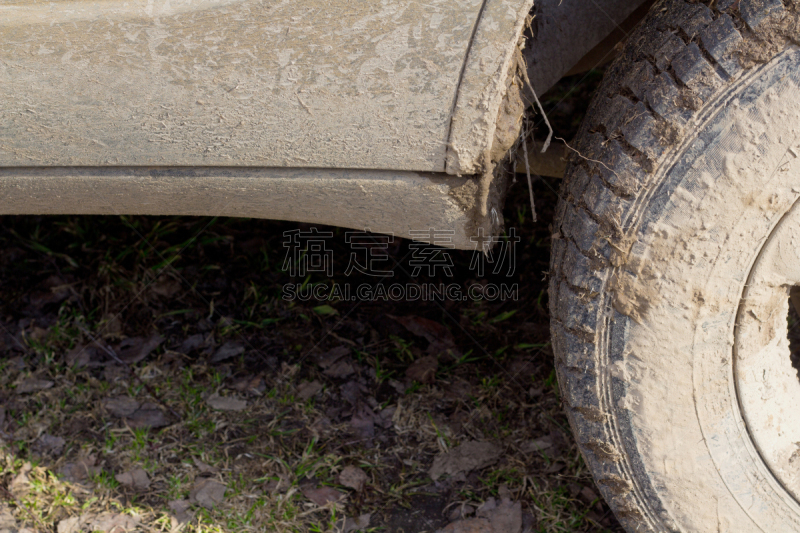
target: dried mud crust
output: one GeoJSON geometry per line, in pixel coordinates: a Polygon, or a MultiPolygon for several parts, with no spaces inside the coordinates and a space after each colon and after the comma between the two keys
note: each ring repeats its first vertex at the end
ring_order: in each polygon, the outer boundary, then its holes
{"type": "Polygon", "coordinates": [[[608,339],[609,322],[615,311],[640,323],[659,294],[649,294],[646,284],[629,291],[633,279],[616,275],[626,263],[637,234],[647,222],[647,212],[658,184],[659,168],[692,132],[693,121],[716,97],[747,76],[754,69],[796,42],[800,33],[798,5],[790,0],[720,0],[707,4],[682,0],[658,1],[642,25],[633,32],[622,54],[611,66],[593,100],[573,148],[580,156],[571,157],[555,216],[550,285],[553,344],[562,395],[577,441],[602,493],[629,531],[665,531],[678,529],[664,509],[640,461],[627,451],[633,449],[619,410],[611,402],[613,381],[601,368],[605,362],[603,354],[616,339],[608,339]]]}

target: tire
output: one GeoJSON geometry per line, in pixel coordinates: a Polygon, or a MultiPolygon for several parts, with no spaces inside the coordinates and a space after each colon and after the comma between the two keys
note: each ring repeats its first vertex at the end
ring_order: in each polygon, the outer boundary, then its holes
{"type": "Polygon", "coordinates": [[[800,282],[800,186],[800,62],[798,5],[788,0],[715,0],[711,5],[683,0],[658,1],[606,74],[577,137],[562,188],[555,218],[549,287],[553,345],[563,402],[584,458],[604,496],[627,531],[770,532],[800,531],[800,382],[790,360],[787,329],[789,290],[800,282]]]}

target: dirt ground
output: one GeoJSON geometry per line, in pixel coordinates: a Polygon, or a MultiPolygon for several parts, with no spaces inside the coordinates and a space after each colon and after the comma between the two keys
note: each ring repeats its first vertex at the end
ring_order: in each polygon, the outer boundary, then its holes
{"type": "MultiPolygon", "coordinates": [[[[349,235],[347,230],[274,221],[179,217],[4,216],[0,225],[0,531],[204,531],[560,532],[622,531],[596,489],[574,443],[562,409],[550,350],[546,291],[552,214],[559,180],[541,178],[533,184],[539,223],[533,224],[524,179],[513,187],[503,214],[511,238],[494,250],[495,263],[480,274],[473,252],[442,251],[380,236],[349,235]],[[393,299],[385,289],[392,284],[457,288],[467,299],[393,299]],[[298,251],[291,242],[317,231],[322,254],[298,251]],[[374,299],[329,298],[363,285],[374,299]],[[492,292],[498,285],[517,289],[499,298],[492,292]]],[[[544,99],[559,135],[570,138],[599,74],[566,80],[544,99]]]]}

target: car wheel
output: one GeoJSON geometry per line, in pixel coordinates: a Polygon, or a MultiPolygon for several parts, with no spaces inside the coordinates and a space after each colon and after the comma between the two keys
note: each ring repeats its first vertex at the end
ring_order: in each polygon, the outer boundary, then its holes
{"type": "Polygon", "coordinates": [[[605,498],[628,531],[773,532],[800,531],[800,383],[790,356],[787,319],[791,289],[800,285],[800,31],[798,5],[790,0],[716,0],[707,4],[685,0],[658,1],[607,72],[572,148],[554,225],[550,287],[553,345],[563,402],[585,460],[605,498]]]}

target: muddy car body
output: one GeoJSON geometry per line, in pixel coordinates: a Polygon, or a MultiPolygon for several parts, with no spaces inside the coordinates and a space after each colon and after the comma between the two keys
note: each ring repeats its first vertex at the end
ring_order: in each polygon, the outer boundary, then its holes
{"type": "MultiPolygon", "coordinates": [[[[411,228],[453,228],[456,246],[466,248],[479,226],[489,235],[499,232],[497,212],[505,189],[493,180],[492,170],[516,142],[527,102],[518,66],[530,23],[531,0],[352,3],[293,3],[229,0],[162,2],[88,2],[80,0],[45,4],[24,1],[4,2],[0,9],[2,27],[0,162],[4,213],[73,213],[218,214],[318,222],[408,236],[411,228]]],[[[528,59],[538,92],[555,82],[632,12],[638,0],[607,0],[595,9],[572,4],[541,18],[549,48],[528,59]]]]}

